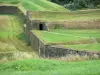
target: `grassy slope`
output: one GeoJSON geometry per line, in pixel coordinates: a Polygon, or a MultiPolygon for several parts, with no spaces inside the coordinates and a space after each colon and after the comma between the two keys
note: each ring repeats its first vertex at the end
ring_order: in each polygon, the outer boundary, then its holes
{"type": "Polygon", "coordinates": [[[95,10],[93,11],[82,11],[68,12],[50,12],[46,11],[48,12],[44,11],[38,11],[40,12],[36,11],[35,11],[31,13],[33,17],[34,20],[34,18],[37,19],[49,21],[58,21],[56,20],[60,21],[64,20],[69,21],[82,21],[95,20],[100,19],[100,10],[95,10]]]}
{"type": "Polygon", "coordinates": [[[0,64],[0,71],[2,74],[3,75],[9,75],[7,74],[12,75],[98,75],[100,74],[100,70],[99,68],[100,64],[100,60],[87,61],[75,62],[60,62],[52,60],[35,59],[28,59],[26,60],[22,60],[18,61],[10,62],[4,64],[0,64]]]}
{"type": "Polygon", "coordinates": [[[29,10],[42,11],[66,11],[66,9],[61,6],[58,5],[54,3],[44,0],[0,0],[0,2],[10,3],[17,4],[15,3],[20,3],[27,9],[25,10],[29,10]]]}
{"type": "Polygon", "coordinates": [[[8,55],[6,55],[5,58],[7,58],[9,60],[11,58],[12,61],[13,57],[15,60],[16,58],[17,57],[20,57],[17,59],[22,59],[23,57],[24,55],[27,59],[28,56],[30,59],[30,55],[32,57],[38,57],[36,53],[34,51],[30,46],[26,46],[27,39],[23,33],[23,23],[20,18],[19,16],[13,15],[0,15],[0,60],[4,58],[4,56],[2,56],[2,54],[5,55],[3,54],[8,53],[8,55]],[[15,58],[14,55],[11,57],[9,55],[10,54],[11,56],[14,52],[15,53],[17,54],[18,53],[18,56],[16,54],[16,57],[15,58]],[[3,22],[5,23],[2,23],[3,22]],[[21,57],[22,55],[22,58],[21,57]]]}
{"type": "MultiPolygon", "coordinates": [[[[41,39],[47,43],[64,43],[69,42],[74,40],[72,39],[76,40],[87,39],[87,38],[80,37],[76,37],[70,38],[72,37],[68,34],[63,34],[52,32],[42,31],[44,32],[36,31],[32,31],[36,33],[36,35],[40,36],[41,39]]],[[[72,34],[72,36],[73,36],[73,35],[72,34]]]]}
{"type": "Polygon", "coordinates": [[[45,41],[47,41],[49,43],[54,43],[59,42],[57,43],[61,42],[65,42],[77,40],[86,39],[96,38],[100,38],[100,34],[99,36],[100,32],[100,30],[75,30],[71,29],[67,30],[58,29],[58,30],[44,31],[39,32],[41,31],[32,31],[36,33],[37,33],[38,36],[41,35],[40,37],[45,41]]]}
{"type": "Polygon", "coordinates": [[[68,48],[81,50],[92,51],[100,51],[100,43],[94,43],[90,44],[83,44],[71,45],[67,45],[64,47],[68,48]]]}
{"type": "MultiPolygon", "coordinates": [[[[48,60],[47,61],[38,59],[39,60],[35,59],[34,60],[32,59],[30,60],[28,60],[18,61],[0,64],[0,73],[3,75],[34,75],[32,74],[39,75],[99,75],[100,73],[99,66],[100,66],[99,62],[100,64],[100,60],[89,61],[83,62],[68,62],[66,63],[54,61],[48,60]]],[[[36,4],[32,3],[32,0],[27,0],[29,1],[23,0],[21,0],[21,2],[24,6],[26,9],[31,10],[52,10],[65,11],[65,9],[61,7],[62,8],[58,7],[60,8],[59,10],[57,6],[56,6],[57,8],[51,7],[51,9],[48,8],[50,7],[43,6],[45,5],[39,6],[42,5],[35,2],[37,1],[41,1],[39,0],[33,0],[35,3],[36,4]]],[[[15,42],[19,40],[17,40],[13,39],[16,41],[13,41],[13,44],[17,44],[15,45],[19,44],[17,47],[18,49],[20,44],[18,43],[15,42]]],[[[22,50],[25,46],[20,45],[23,47],[21,48],[22,50]]],[[[5,35],[3,36],[2,34],[2,37],[7,37],[5,35]]],[[[9,1],[7,0],[1,0],[4,1],[9,1]]],[[[53,3],[52,6],[54,6],[53,3]]],[[[16,0],[12,0],[14,1],[16,0]]]]}
{"type": "Polygon", "coordinates": [[[38,31],[32,31],[36,33],[36,35],[40,37],[44,42],[49,43],[63,43],[68,44],[64,47],[69,48],[77,49],[81,50],[79,49],[84,50],[84,49],[87,50],[100,50],[99,44],[100,46],[100,41],[98,40],[99,43],[95,43],[91,42],[93,41],[93,38],[99,38],[100,40],[100,30],[99,29],[95,30],[91,29],[92,30],[72,30],[74,29],[66,30],[59,29],[57,30],[53,30],[46,32],[48,31],[40,31],[42,32],[38,31]],[[73,46],[73,42],[75,42],[78,43],[78,44],[75,45],[75,43],[73,46]],[[86,39],[86,43],[85,44],[83,43],[81,43],[84,42],[86,39]],[[82,41],[83,42],[80,41],[79,40],[83,40],[82,41]],[[88,42],[89,39],[90,42],[88,42]],[[70,43],[71,41],[72,43],[72,44],[70,43]],[[80,42],[79,43],[78,42],[78,41],[80,42]],[[71,45],[68,45],[69,44],[71,45]]]}
{"type": "Polygon", "coordinates": [[[2,37],[2,38],[7,38],[11,36],[14,36],[23,31],[21,29],[23,28],[20,25],[22,25],[22,23],[21,22],[18,22],[18,17],[12,15],[8,15],[8,16],[7,15],[0,15],[1,20],[0,20],[0,28],[1,30],[0,30],[0,33],[1,33],[0,38],[2,37]],[[13,21],[15,21],[15,23],[13,21]],[[16,27],[16,29],[14,29],[16,27]],[[14,26],[16,26],[14,27],[14,26]],[[19,32],[19,31],[21,31],[19,32]],[[3,22],[4,22],[4,23],[3,22]]]}

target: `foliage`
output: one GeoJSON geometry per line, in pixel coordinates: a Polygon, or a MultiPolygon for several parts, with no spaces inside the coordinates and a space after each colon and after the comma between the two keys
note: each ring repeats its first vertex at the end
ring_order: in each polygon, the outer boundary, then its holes
{"type": "Polygon", "coordinates": [[[73,10],[84,8],[95,8],[100,4],[100,0],[49,0],[51,1],[59,4],[62,5],[67,8],[73,10]]]}

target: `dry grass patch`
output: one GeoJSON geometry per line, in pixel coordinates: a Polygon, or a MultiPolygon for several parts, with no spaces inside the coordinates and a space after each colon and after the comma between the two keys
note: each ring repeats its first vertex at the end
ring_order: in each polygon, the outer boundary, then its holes
{"type": "Polygon", "coordinates": [[[9,17],[4,15],[0,15],[0,31],[3,30],[4,30],[8,29],[9,25],[9,17]]]}

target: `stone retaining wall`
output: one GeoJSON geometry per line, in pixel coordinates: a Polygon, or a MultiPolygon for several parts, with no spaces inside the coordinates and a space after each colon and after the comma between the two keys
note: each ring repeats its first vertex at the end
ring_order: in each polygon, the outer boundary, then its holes
{"type": "Polygon", "coordinates": [[[95,56],[100,57],[100,54],[98,53],[93,53],[85,51],[74,50],[65,48],[64,47],[60,47],[56,45],[56,46],[46,44],[38,37],[33,33],[31,31],[30,37],[31,43],[31,47],[33,47],[36,51],[37,49],[38,54],[39,52],[40,57],[49,58],[54,58],[65,57],[76,56],[77,55],[81,57],[82,56],[95,57],[95,56]]]}
{"type": "Polygon", "coordinates": [[[0,14],[17,14],[19,9],[15,6],[0,6],[0,14]]]}
{"type": "Polygon", "coordinates": [[[12,14],[17,15],[21,18],[24,23],[25,19],[26,14],[17,6],[10,6],[4,5],[0,5],[0,14],[12,14]]]}
{"type": "Polygon", "coordinates": [[[48,58],[54,57],[58,57],[56,58],[61,57],[65,57],[76,56],[77,55],[81,57],[82,56],[95,57],[95,56],[100,57],[100,54],[98,53],[93,53],[85,51],[74,50],[61,47],[56,46],[52,46],[46,45],[45,48],[45,57],[50,57],[48,58]]]}
{"type": "Polygon", "coordinates": [[[30,32],[30,35],[31,47],[36,50],[41,57],[46,57],[44,56],[45,52],[45,46],[44,42],[40,39],[32,32],[30,32]]]}
{"type": "MultiPolygon", "coordinates": [[[[71,29],[96,29],[100,28],[100,19],[94,20],[80,20],[82,19],[78,20],[74,21],[75,20],[71,21],[73,20],[67,20],[67,19],[64,21],[44,21],[43,24],[47,26],[47,30],[54,29],[60,29],[58,28],[62,29],[60,28],[71,29]]],[[[51,14],[51,13],[56,15],[56,13],[60,15],[63,14],[67,14],[67,13],[71,15],[72,13],[73,15],[73,12],[69,12],[65,13],[67,12],[60,13],[62,12],[57,12],[43,11],[29,11],[28,14],[29,17],[30,15],[30,20],[31,18],[34,23],[36,21],[37,24],[32,23],[34,24],[33,25],[39,26],[37,25],[42,21],[44,20],[37,20],[39,21],[34,20],[34,17],[35,15],[38,17],[35,17],[36,18],[44,17],[43,16],[43,14],[47,15],[51,14]]],[[[38,29],[38,27],[37,28],[35,27],[32,29],[36,28],[34,29],[38,29]]]]}
{"type": "Polygon", "coordinates": [[[28,14],[28,11],[27,11],[27,15],[26,15],[25,24],[26,25],[25,28],[24,27],[25,34],[28,38],[30,38],[30,32],[31,30],[48,30],[46,25],[45,22],[42,22],[38,20],[32,20],[30,15],[28,14]],[[41,25],[42,25],[42,26],[41,25]],[[42,27],[42,28],[41,28],[42,27]]]}
{"type": "Polygon", "coordinates": [[[19,14],[19,13],[24,15],[24,13],[16,6],[7,6],[3,5],[1,6],[0,7],[0,14],[19,14]]]}

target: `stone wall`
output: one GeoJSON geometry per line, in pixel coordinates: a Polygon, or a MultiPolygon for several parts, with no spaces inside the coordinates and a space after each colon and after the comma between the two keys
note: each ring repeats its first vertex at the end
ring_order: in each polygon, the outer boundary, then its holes
{"type": "Polygon", "coordinates": [[[100,57],[100,54],[98,53],[93,53],[85,51],[74,50],[65,48],[64,47],[60,47],[56,45],[56,46],[46,44],[38,37],[33,33],[31,31],[30,37],[31,43],[31,47],[35,49],[36,51],[37,49],[37,51],[40,56],[40,57],[49,58],[54,58],[65,57],[76,56],[77,55],[81,57],[82,56],[95,57],[95,55],[98,57],[100,57]]]}
{"type": "Polygon", "coordinates": [[[0,14],[12,14],[17,15],[21,18],[24,23],[25,19],[26,14],[17,6],[10,6],[4,5],[0,5],[0,14]]]}
{"type": "Polygon", "coordinates": [[[45,57],[51,58],[52,57],[57,57],[55,58],[64,57],[76,56],[77,55],[81,57],[82,56],[86,56],[91,58],[92,57],[96,57],[94,56],[100,57],[100,54],[98,53],[93,53],[85,51],[74,50],[61,47],[55,46],[46,45],[45,48],[45,57]]]}
{"type": "Polygon", "coordinates": [[[30,35],[31,47],[36,50],[41,57],[46,57],[44,56],[45,52],[45,46],[44,42],[40,39],[32,32],[30,32],[30,35]]]}
{"type": "Polygon", "coordinates": [[[26,27],[24,28],[26,36],[29,38],[30,36],[30,31],[33,30],[48,30],[47,26],[46,26],[45,22],[41,22],[40,20],[35,20],[31,19],[31,17],[28,11],[27,10],[26,20],[25,21],[26,27]],[[42,26],[41,27],[41,25],[42,25],[42,26]]]}
{"type": "Polygon", "coordinates": [[[2,6],[4,5],[0,6],[0,14],[18,14],[18,13],[22,14],[22,11],[16,6],[2,6]]]}
{"type": "Polygon", "coordinates": [[[17,14],[18,10],[19,9],[15,6],[0,6],[0,14],[17,14]]]}
{"type": "Polygon", "coordinates": [[[99,29],[100,27],[100,20],[96,20],[84,21],[72,21],[58,22],[42,22],[38,20],[33,20],[29,21],[30,22],[26,25],[30,26],[31,29],[35,29],[40,30],[39,28],[39,24],[43,24],[44,26],[43,25],[43,30],[47,30],[56,29],[99,29]]]}
{"type": "MultiPolygon", "coordinates": [[[[61,20],[63,21],[58,20],[60,21],[44,21],[44,22],[48,29],[60,29],[58,28],[62,29],[60,28],[71,29],[96,29],[100,28],[100,19],[94,20],[80,20],[82,19],[78,20],[68,20],[66,19],[65,21],[61,20]]],[[[66,15],[67,14],[72,15],[70,14],[74,15],[72,14],[78,14],[74,12],[75,13],[71,12],[66,12],[68,13],[64,12],[54,12],[50,11],[52,12],[48,11],[29,11],[29,14],[32,19],[34,19],[34,17],[37,18],[44,18],[44,15],[46,17],[50,17],[48,16],[53,17],[52,14],[55,15],[59,16],[58,15],[58,14],[61,15],[61,14],[65,14],[66,15]]],[[[89,11],[85,12],[86,11],[82,12],[84,11],[81,12],[85,14],[88,12],[89,12],[89,11]]],[[[97,12],[95,11],[90,11],[91,12],[97,12]]]]}
{"type": "MultiPolygon", "coordinates": [[[[100,28],[100,20],[96,20],[84,21],[49,21],[51,22],[48,21],[36,20],[32,17],[34,14],[34,11],[35,13],[36,15],[36,12],[34,10],[33,12],[31,11],[27,11],[26,19],[25,23],[26,21],[26,26],[25,31],[26,33],[25,34],[29,37],[30,30],[36,29],[36,30],[45,30],[58,29],[96,29],[100,28]],[[41,29],[41,25],[42,25],[42,29],[41,29]]],[[[41,12],[37,13],[38,14],[41,12]]]]}

